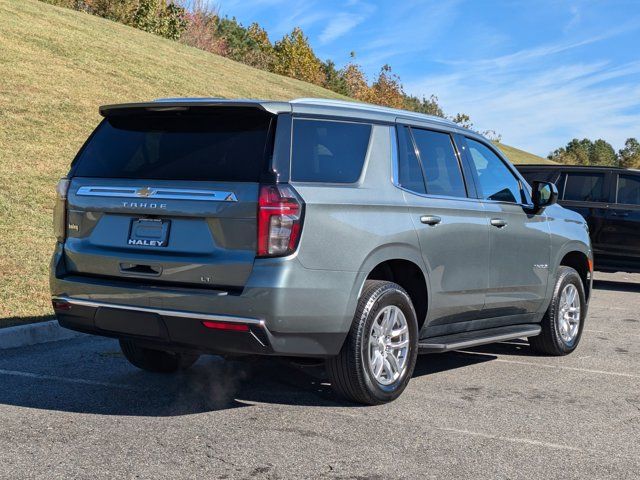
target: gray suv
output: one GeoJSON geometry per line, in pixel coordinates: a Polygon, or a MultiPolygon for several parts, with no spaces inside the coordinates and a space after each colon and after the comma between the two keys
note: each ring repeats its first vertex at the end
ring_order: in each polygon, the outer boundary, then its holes
{"type": "Polygon", "coordinates": [[[67,177],[59,182],[55,218],[57,242],[51,265],[52,304],[62,327],[119,339],[123,353],[132,364],[148,371],[173,372],[191,366],[202,352],[225,355],[268,355],[324,359],[335,391],[356,403],[379,404],[398,398],[411,377],[418,353],[442,352],[525,336],[535,352],[560,356],[574,351],[581,337],[591,285],[592,255],[584,218],[555,204],[557,192],[552,183],[536,182],[530,187],[496,147],[479,135],[440,118],[357,103],[311,99],[286,102],[212,99],[165,99],[152,102],[101,106],[102,121],[76,156],[67,177]]]}

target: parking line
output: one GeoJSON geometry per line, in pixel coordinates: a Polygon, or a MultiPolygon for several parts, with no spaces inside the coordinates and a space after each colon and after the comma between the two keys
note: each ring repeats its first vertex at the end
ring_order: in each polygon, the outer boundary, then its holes
{"type": "Polygon", "coordinates": [[[76,378],[72,378],[49,375],[38,374],[27,372],[8,370],[0,369],[0,375],[20,376],[21,377],[31,378],[43,380],[58,381],[80,384],[124,389],[138,391],[144,391],[146,390],[132,385],[105,382],[76,378]]]}
{"type": "Polygon", "coordinates": [[[506,437],[485,433],[452,428],[436,427],[438,430],[472,436],[480,437],[495,440],[539,446],[560,450],[583,451],[583,449],[566,445],[558,444],[524,438],[510,437],[506,437]]]}
{"type": "Polygon", "coordinates": [[[564,366],[556,365],[541,364],[530,362],[519,361],[513,360],[507,360],[503,358],[497,358],[495,361],[497,362],[531,366],[545,368],[559,369],[582,372],[587,373],[599,374],[623,377],[630,378],[636,378],[640,379],[640,375],[628,373],[618,372],[614,372],[598,370],[564,366]]]}

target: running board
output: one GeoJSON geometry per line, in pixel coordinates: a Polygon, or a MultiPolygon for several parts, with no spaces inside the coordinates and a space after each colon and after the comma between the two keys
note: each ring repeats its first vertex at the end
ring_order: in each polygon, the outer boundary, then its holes
{"type": "Polygon", "coordinates": [[[422,339],[419,342],[419,353],[436,353],[462,349],[480,345],[527,337],[535,336],[540,334],[541,328],[539,324],[524,324],[511,326],[466,332],[422,339]]]}

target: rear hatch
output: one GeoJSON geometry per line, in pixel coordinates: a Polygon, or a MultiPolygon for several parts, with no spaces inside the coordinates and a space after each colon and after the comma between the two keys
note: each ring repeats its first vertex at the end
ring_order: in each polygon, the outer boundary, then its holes
{"type": "Polygon", "coordinates": [[[123,110],[106,116],[78,155],[72,167],[67,207],[67,237],[64,248],[67,271],[77,274],[186,286],[241,288],[247,282],[256,254],[257,232],[257,208],[260,182],[271,180],[270,164],[276,116],[257,108],[239,107],[185,108],[155,110],[144,108],[123,110]]]}

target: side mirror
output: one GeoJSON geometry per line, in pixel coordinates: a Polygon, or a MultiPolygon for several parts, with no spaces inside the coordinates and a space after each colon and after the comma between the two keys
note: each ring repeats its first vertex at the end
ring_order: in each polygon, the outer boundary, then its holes
{"type": "Polygon", "coordinates": [[[556,203],[558,198],[558,193],[556,185],[552,182],[534,181],[532,187],[532,197],[534,205],[537,209],[542,209],[556,203]]]}

